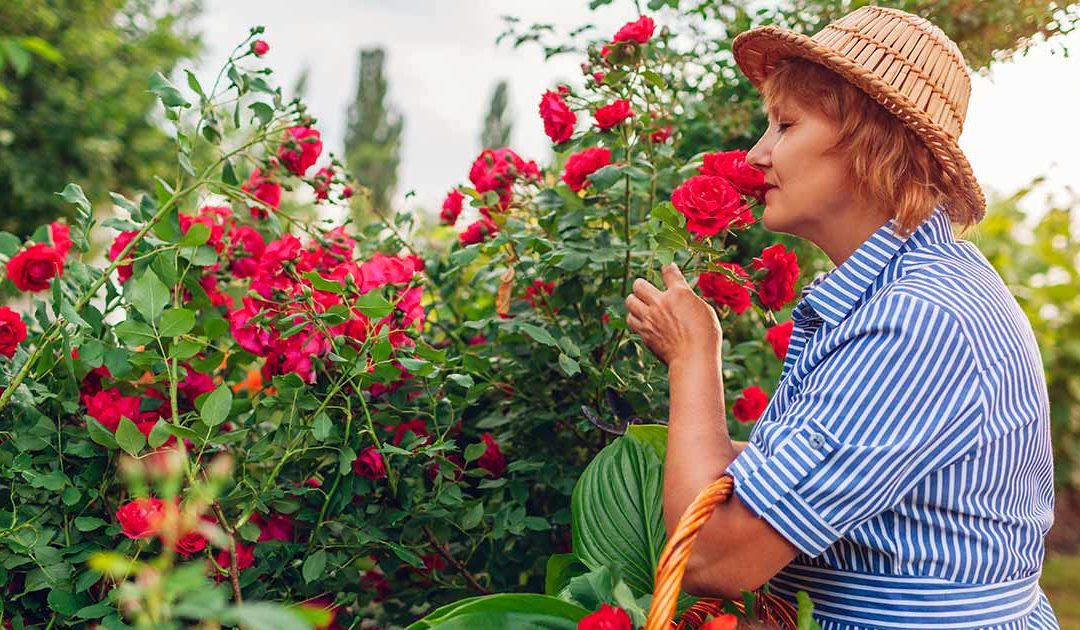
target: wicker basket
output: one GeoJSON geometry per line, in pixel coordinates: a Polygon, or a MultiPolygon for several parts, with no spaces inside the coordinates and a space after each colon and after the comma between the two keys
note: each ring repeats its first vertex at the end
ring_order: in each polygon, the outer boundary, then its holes
{"type": "MultiPolygon", "coordinates": [[[[704,488],[694,500],[681,517],[674,533],[663,550],[656,569],[655,588],[644,630],[690,630],[698,628],[712,615],[722,614],[725,599],[703,599],[698,601],[677,620],[673,619],[679,593],[693,543],[702,528],[717,506],[729,499],[733,491],[734,481],[730,475],[724,475],[704,488]]],[[[782,630],[795,630],[797,626],[797,616],[795,608],[786,600],[773,594],[765,594],[755,590],[756,600],[753,616],[762,624],[755,627],[778,628],[782,630]]],[[[745,606],[741,600],[730,600],[740,612],[745,612],[745,606]]]]}

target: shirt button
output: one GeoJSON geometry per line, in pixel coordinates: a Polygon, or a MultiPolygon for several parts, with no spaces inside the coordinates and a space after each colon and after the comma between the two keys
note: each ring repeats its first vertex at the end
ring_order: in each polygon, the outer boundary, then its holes
{"type": "Polygon", "coordinates": [[[825,443],[824,437],[820,433],[814,432],[809,435],[809,442],[813,447],[818,449],[823,450],[825,443]]]}

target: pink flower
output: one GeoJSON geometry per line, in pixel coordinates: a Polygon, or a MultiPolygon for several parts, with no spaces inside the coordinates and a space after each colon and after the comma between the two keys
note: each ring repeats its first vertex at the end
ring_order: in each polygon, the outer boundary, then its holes
{"type": "Polygon", "coordinates": [[[278,149],[278,157],[288,170],[298,176],[303,176],[310,167],[316,162],[322,151],[323,147],[319,131],[309,126],[296,126],[287,129],[285,143],[278,149]]]}
{"type": "MultiPolygon", "coordinates": [[[[280,206],[282,191],[281,185],[271,178],[264,175],[260,169],[256,168],[245,183],[240,187],[243,191],[248,193],[271,208],[276,209],[280,206]]],[[[268,215],[265,208],[258,205],[250,206],[251,216],[258,218],[264,218],[268,215]]]]}
{"type": "Polygon", "coordinates": [[[259,39],[261,40],[257,40],[251,44],[251,50],[256,56],[261,57],[265,55],[269,51],[270,47],[268,43],[264,40],[259,39]]]}
{"type": "Polygon", "coordinates": [[[442,205],[440,216],[442,222],[449,225],[453,225],[462,211],[464,196],[459,190],[455,188],[448,193],[442,205]]]}
{"type": "Polygon", "coordinates": [[[334,170],[330,167],[323,167],[317,171],[313,179],[313,186],[315,193],[316,199],[321,201],[327,199],[329,195],[330,187],[334,178],[334,170]]]}
{"type": "Polygon", "coordinates": [[[464,231],[459,234],[459,240],[462,245],[469,245],[479,243],[499,232],[498,227],[491,219],[485,218],[481,218],[468,226],[464,231]]]}

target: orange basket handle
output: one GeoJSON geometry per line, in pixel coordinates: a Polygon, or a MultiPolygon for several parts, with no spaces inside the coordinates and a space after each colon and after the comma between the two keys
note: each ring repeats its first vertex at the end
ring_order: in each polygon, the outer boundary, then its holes
{"type": "MultiPolygon", "coordinates": [[[[654,583],[654,591],[644,630],[667,630],[671,628],[679,594],[693,543],[717,506],[729,500],[733,492],[734,479],[726,474],[704,488],[681,516],[675,531],[668,541],[658,561],[654,583]]],[[[768,619],[781,627],[796,628],[796,611],[790,603],[774,595],[763,596],[758,592],[759,600],[768,619]]]]}

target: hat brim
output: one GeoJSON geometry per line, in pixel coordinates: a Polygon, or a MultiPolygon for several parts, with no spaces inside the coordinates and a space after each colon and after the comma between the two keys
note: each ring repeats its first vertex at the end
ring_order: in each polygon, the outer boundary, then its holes
{"type": "Polygon", "coordinates": [[[758,90],[762,91],[766,79],[781,59],[796,57],[802,58],[829,68],[863,91],[884,107],[917,135],[927,147],[945,173],[952,188],[947,194],[946,210],[953,219],[962,223],[978,223],[985,214],[985,197],[974,175],[969,162],[956,141],[906,96],[869,69],[836,51],[798,32],[773,26],[762,26],[741,33],[733,40],[732,51],[736,64],[758,90]]]}

